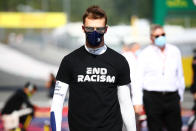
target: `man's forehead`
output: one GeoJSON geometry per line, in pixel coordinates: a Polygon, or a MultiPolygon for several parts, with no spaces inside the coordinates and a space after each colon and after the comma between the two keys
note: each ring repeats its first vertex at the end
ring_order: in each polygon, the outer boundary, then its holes
{"type": "Polygon", "coordinates": [[[160,33],[164,32],[164,29],[163,28],[158,28],[154,30],[153,33],[154,34],[159,33],[162,32],[160,33]]]}
{"type": "Polygon", "coordinates": [[[103,17],[96,17],[98,18],[93,17],[90,15],[86,17],[85,20],[104,20],[105,22],[105,18],[103,17]]]}
{"type": "Polygon", "coordinates": [[[85,23],[83,24],[88,25],[90,25],[95,27],[104,26],[105,26],[105,18],[101,18],[95,19],[86,17],[88,18],[85,19],[85,23]]]}

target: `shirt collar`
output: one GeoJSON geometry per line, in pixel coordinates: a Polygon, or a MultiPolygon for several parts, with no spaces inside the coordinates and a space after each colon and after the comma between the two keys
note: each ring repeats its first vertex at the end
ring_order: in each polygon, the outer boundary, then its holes
{"type": "Polygon", "coordinates": [[[153,49],[157,52],[164,54],[166,53],[164,52],[166,52],[168,47],[166,43],[164,51],[162,52],[160,48],[155,45],[151,45],[153,49]]]}
{"type": "Polygon", "coordinates": [[[105,53],[106,49],[107,51],[107,46],[105,45],[101,47],[93,49],[94,48],[90,48],[85,45],[85,49],[90,53],[96,55],[100,55],[104,53],[105,53]]]}

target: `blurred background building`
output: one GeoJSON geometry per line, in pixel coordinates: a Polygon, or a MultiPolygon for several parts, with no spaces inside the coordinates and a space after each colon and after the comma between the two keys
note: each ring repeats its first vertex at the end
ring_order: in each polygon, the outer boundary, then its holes
{"type": "MultiPolygon", "coordinates": [[[[119,51],[124,43],[128,43],[136,41],[143,45],[146,45],[150,43],[149,36],[149,26],[153,23],[164,25],[167,35],[167,41],[170,43],[175,44],[181,49],[184,59],[183,59],[186,79],[187,88],[192,83],[191,78],[190,61],[192,54],[192,49],[195,48],[196,36],[195,38],[196,30],[196,7],[194,4],[194,0],[148,0],[150,1],[142,0],[107,0],[107,2],[102,0],[97,1],[93,0],[87,0],[83,1],[77,0],[18,0],[15,1],[11,0],[2,1],[0,3],[0,42],[10,48],[16,50],[37,60],[43,64],[50,64],[49,69],[45,69],[45,74],[42,72],[42,77],[46,78],[47,71],[56,72],[58,66],[63,56],[69,52],[84,44],[85,39],[84,34],[81,28],[81,18],[86,8],[91,5],[96,4],[102,7],[107,13],[109,20],[109,29],[106,35],[106,44],[119,51]],[[189,67],[187,67],[187,63],[189,63],[189,67]]],[[[26,74],[21,71],[17,71],[11,70],[7,65],[1,65],[0,67],[1,71],[8,72],[12,74],[25,76],[36,78],[40,78],[41,76],[35,76],[36,73],[27,72],[23,70],[26,74]]],[[[39,74],[37,71],[37,75],[41,75],[42,70],[40,67],[39,74]]],[[[24,65],[27,63],[20,63],[24,65]]],[[[11,58],[17,57],[15,56],[11,58]]]]}

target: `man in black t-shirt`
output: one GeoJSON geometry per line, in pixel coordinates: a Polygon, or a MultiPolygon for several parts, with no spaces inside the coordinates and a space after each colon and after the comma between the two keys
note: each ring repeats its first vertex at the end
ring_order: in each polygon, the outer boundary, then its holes
{"type": "Polygon", "coordinates": [[[51,123],[52,131],[61,131],[62,110],[63,106],[63,102],[68,88],[70,93],[69,97],[68,112],[68,119],[69,127],[70,131],[122,131],[122,124],[124,121],[127,131],[136,131],[135,123],[135,119],[134,112],[130,96],[129,86],[130,82],[130,73],[128,64],[125,58],[121,55],[105,45],[104,42],[104,35],[107,30],[107,17],[105,13],[102,9],[97,6],[92,6],[88,8],[83,16],[83,24],[82,28],[86,36],[86,44],[63,58],[56,77],[57,82],[56,83],[51,110],[51,114],[50,119],[51,123]]]}

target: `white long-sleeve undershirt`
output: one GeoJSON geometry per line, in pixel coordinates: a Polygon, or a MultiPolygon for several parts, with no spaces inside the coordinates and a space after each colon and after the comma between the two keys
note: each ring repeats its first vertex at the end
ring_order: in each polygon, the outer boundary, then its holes
{"type": "Polygon", "coordinates": [[[57,80],[55,87],[54,95],[53,98],[51,108],[51,114],[53,111],[54,115],[55,121],[51,121],[51,125],[52,123],[51,127],[56,127],[56,130],[54,129],[51,131],[61,131],[62,115],[63,106],[65,97],[69,86],[68,85],[68,84],[58,81],[57,80]]]}
{"type": "Polygon", "coordinates": [[[118,89],[117,94],[118,92],[118,98],[121,110],[121,114],[122,114],[123,121],[127,130],[128,131],[136,131],[136,125],[135,114],[133,106],[131,99],[130,93],[130,89],[129,85],[122,85],[124,86],[119,86],[118,89]]]}

